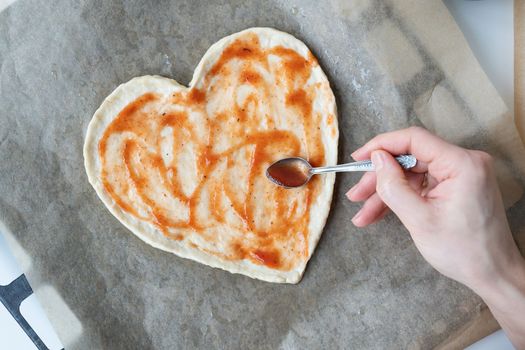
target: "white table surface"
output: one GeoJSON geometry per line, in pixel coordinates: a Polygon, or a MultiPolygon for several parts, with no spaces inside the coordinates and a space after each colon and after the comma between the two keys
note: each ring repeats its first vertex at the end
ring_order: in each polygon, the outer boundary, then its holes
{"type": "MultiPolygon", "coordinates": [[[[513,76],[513,0],[484,0],[480,1],[458,0],[443,0],[455,18],[481,65],[509,108],[513,110],[514,93],[513,76]]],[[[42,308],[33,294],[21,304],[21,312],[49,349],[61,349],[62,346],[51,326],[42,308]]],[[[36,348],[7,311],[5,307],[0,302],[0,349],[34,350],[36,348]]],[[[14,260],[5,238],[0,235],[0,285],[8,284],[22,273],[24,262],[20,262],[22,267],[14,260]]],[[[494,349],[509,350],[513,349],[508,339],[502,331],[498,331],[467,348],[471,350],[485,350],[494,349]]],[[[0,0],[0,11],[10,5],[15,0],[0,0]]],[[[14,240],[8,243],[11,249],[18,249],[14,240]]],[[[0,231],[5,233],[0,222],[0,231]]]]}

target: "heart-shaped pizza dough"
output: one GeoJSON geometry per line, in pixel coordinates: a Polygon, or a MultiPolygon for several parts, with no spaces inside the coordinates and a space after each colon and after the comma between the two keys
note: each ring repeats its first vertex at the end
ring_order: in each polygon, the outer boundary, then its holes
{"type": "Polygon", "coordinates": [[[336,164],[338,133],[335,100],[327,79],[315,58],[304,44],[291,35],[268,28],[251,28],[224,38],[210,48],[199,63],[188,89],[173,80],[157,76],[138,77],[120,86],[108,96],[94,115],[88,127],[84,148],[85,167],[91,184],[112,214],[136,235],[150,245],[205,264],[266,281],[295,283],[299,281],[319,239],[329,211],[335,178],[333,174],[314,177],[310,183],[298,189],[284,189],[270,182],[264,175],[268,164],[285,157],[298,156],[306,158],[315,166],[336,164]]]}

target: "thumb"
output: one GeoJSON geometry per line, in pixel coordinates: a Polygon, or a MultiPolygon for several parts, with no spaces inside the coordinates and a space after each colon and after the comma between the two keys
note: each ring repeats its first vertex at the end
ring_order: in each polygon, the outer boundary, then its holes
{"type": "Polygon", "coordinates": [[[376,191],[385,204],[398,216],[405,226],[414,221],[413,218],[427,208],[425,201],[420,195],[411,188],[403,170],[396,160],[387,152],[382,150],[378,150],[371,153],[371,159],[375,169],[377,178],[376,191]]]}

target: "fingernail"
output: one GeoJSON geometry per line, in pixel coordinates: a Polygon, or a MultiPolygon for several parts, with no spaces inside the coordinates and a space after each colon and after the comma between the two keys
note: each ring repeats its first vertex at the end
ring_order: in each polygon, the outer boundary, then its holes
{"type": "Polygon", "coordinates": [[[353,150],[355,151],[351,153],[351,157],[354,159],[355,159],[355,155],[358,154],[362,147],[359,148],[355,150],[353,150]]]}
{"type": "Polygon", "coordinates": [[[362,213],[362,209],[358,211],[351,220],[354,225],[356,225],[356,221],[358,221],[362,213]]]}
{"type": "Polygon", "coordinates": [[[381,152],[377,151],[374,151],[371,155],[371,160],[376,170],[380,170],[383,167],[384,163],[384,156],[381,152]]]}
{"type": "Polygon", "coordinates": [[[346,197],[350,200],[352,200],[351,197],[351,196],[355,191],[355,190],[357,187],[357,185],[355,185],[349,189],[346,193],[346,197]]]}

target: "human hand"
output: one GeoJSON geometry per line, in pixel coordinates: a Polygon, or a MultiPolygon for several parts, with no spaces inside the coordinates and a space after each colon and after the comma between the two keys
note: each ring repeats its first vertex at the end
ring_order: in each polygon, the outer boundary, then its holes
{"type": "Polygon", "coordinates": [[[441,273],[468,286],[483,298],[516,347],[525,349],[525,325],[522,318],[525,313],[525,261],[521,256],[511,234],[506,217],[491,158],[487,153],[464,149],[446,142],[422,128],[411,128],[378,135],[352,154],[355,160],[371,159],[377,171],[364,174],[361,179],[346,195],[352,201],[365,201],[364,205],[352,220],[356,226],[363,227],[380,220],[390,208],[407,228],[416,246],[426,260],[441,273]],[[414,154],[419,163],[409,172],[404,172],[391,155],[408,154],[414,154]]]}
{"type": "Polygon", "coordinates": [[[419,251],[430,264],[445,275],[475,289],[515,263],[522,260],[510,232],[490,156],[484,152],[467,150],[448,143],[422,128],[414,127],[377,136],[351,155],[357,160],[371,158],[377,171],[366,173],[347,195],[351,201],[365,201],[363,207],[353,219],[353,223],[358,227],[366,226],[378,220],[390,209],[394,212],[409,231],[419,251]],[[406,174],[390,155],[413,154],[418,160],[417,166],[406,174]]]}

